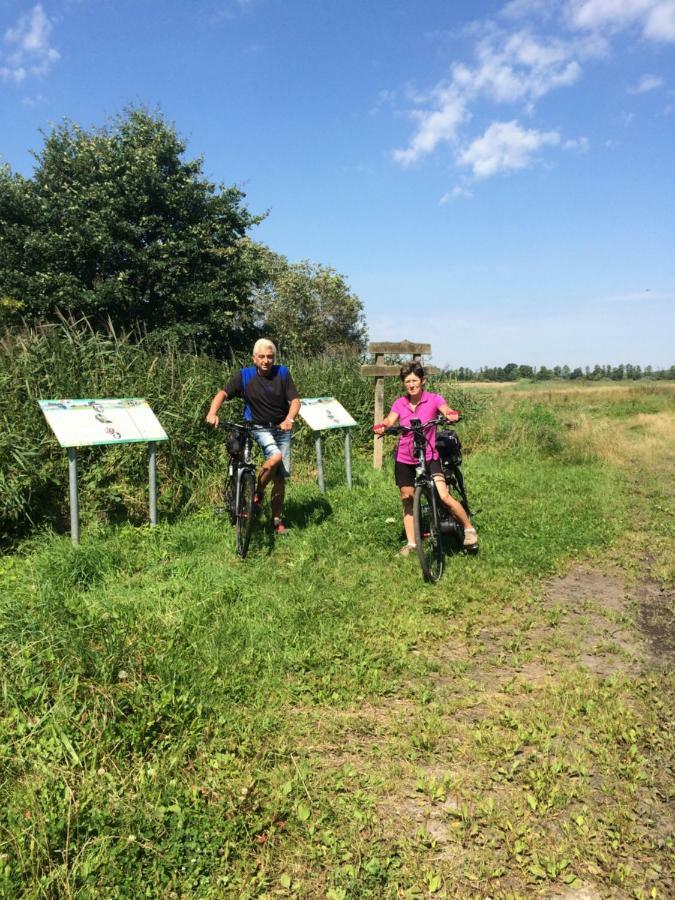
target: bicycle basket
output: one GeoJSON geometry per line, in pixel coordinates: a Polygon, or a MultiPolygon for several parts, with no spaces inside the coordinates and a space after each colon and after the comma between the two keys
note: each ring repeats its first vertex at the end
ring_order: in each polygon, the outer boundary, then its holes
{"type": "Polygon", "coordinates": [[[438,431],[436,438],[436,446],[442,461],[457,464],[461,463],[461,444],[459,438],[454,430],[438,431]]]}
{"type": "Polygon", "coordinates": [[[242,456],[244,452],[245,442],[245,436],[240,432],[232,430],[229,434],[227,440],[227,448],[229,455],[237,457],[242,456]]]}

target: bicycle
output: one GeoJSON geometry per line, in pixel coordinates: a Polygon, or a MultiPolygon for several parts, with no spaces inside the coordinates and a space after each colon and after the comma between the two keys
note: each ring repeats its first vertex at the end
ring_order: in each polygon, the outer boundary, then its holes
{"type": "Polygon", "coordinates": [[[252,430],[255,426],[251,422],[243,424],[221,421],[218,427],[229,432],[227,448],[229,456],[228,465],[228,475],[224,495],[225,506],[232,525],[236,526],[236,553],[242,558],[246,557],[250,542],[255,511],[254,500],[256,481],[256,468],[252,460],[252,430]]]}
{"type": "MultiPolygon", "coordinates": [[[[461,524],[450,512],[438,495],[426,456],[427,438],[425,433],[429,428],[448,423],[443,416],[425,423],[413,418],[410,426],[395,425],[385,429],[385,434],[413,433],[413,451],[417,461],[413,502],[413,525],[417,552],[424,579],[433,583],[439,580],[443,572],[445,551],[444,543],[446,535],[456,550],[463,549],[464,530],[461,524]]],[[[472,516],[461,467],[461,445],[455,431],[450,429],[438,433],[436,442],[445,480],[449,490],[462,506],[467,514],[472,516]]]]}

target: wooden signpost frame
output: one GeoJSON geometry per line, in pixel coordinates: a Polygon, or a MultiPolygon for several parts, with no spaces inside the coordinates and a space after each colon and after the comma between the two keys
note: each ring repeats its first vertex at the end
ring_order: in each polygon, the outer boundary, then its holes
{"type": "MultiPolygon", "coordinates": [[[[431,356],[431,345],[424,343],[415,343],[406,340],[401,342],[375,342],[368,345],[369,352],[373,354],[375,358],[374,364],[362,365],[360,370],[363,375],[375,378],[374,409],[373,425],[382,422],[384,415],[384,381],[386,377],[399,376],[400,370],[400,365],[389,365],[384,363],[385,355],[411,356],[412,360],[421,363],[423,355],[431,356]]],[[[373,467],[381,470],[383,461],[383,441],[375,436],[373,451],[373,467]]],[[[437,367],[425,366],[425,373],[432,374],[438,372],[437,367]]]]}

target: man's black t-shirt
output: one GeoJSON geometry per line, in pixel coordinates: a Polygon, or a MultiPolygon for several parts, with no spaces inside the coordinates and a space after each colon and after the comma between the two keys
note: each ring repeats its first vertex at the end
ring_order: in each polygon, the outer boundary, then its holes
{"type": "Polygon", "coordinates": [[[242,371],[238,370],[230,379],[224,389],[228,398],[243,397],[249,407],[253,424],[277,426],[287,417],[291,401],[300,397],[288,369],[282,377],[279,366],[274,366],[268,375],[262,375],[256,370],[244,389],[242,371]]]}

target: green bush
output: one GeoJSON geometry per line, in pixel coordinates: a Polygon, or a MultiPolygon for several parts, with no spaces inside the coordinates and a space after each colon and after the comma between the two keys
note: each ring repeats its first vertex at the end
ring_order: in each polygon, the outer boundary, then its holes
{"type": "MultiPolygon", "coordinates": [[[[151,337],[133,343],[112,333],[105,337],[94,333],[82,322],[7,333],[0,343],[0,543],[9,543],[38,525],[48,525],[59,530],[68,523],[68,475],[66,453],[57,444],[37,406],[40,399],[88,397],[145,396],[171,439],[160,446],[158,454],[158,502],[161,515],[170,517],[188,507],[218,500],[225,460],[223,439],[203,424],[210,399],[224,383],[233,367],[249,362],[244,358],[225,364],[211,358],[179,352],[172,344],[159,344],[151,337]]],[[[78,449],[78,471],[82,517],[85,522],[95,520],[142,522],[147,519],[148,493],[147,452],[145,445],[78,449]]],[[[370,447],[373,393],[372,381],[361,376],[357,357],[287,360],[303,396],[337,396],[359,423],[352,436],[355,453],[370,447]]],[[[298,461],[311,465],[314,443],[309,429],[301,427],[297,436],[298,461]]],[[[229,418],[242,416],[241,402],[226,410],[229,418]]]]}
{"type": "MultiPolygon", "coordinates": [[[[159,342],[151,336],[132,342],[111,332],[106,337],[92,331],[85,321],[6,333],[0,344],[0,544],[8,545],[40,525],[63,531],[68,525],[68,471],[66,454],[53,437],[37,405],[40,399],[91,397],[145,397],[171,438],[158,451],[158,506],[162,518],[170,518],[186,509],[220,504],[225,455],[223,437],[203,424],[209,401],[236,366],[248,364],[247,356],[224,363],[211,358],[177,351],[175,345],[159,342]]],[[[458,428],[466,455],[476,448],[526,451],[556,457],[566,446],[565,427],[554,411],[540,403],[522,400],[505,410],[486,395],[432,377],[428,387],[443,394],[451,406],[462,411],[463,419],[458,428]]],[[[99,521],[143,523],[148,517],[147,447],[141,444],[78,449],[78,467],[81,517],[86,525],[99,521]]],[[[368,459],[372,451],[373,379],[361,376],[358,356],[284,358],[303,397],[335,396],[359,423],[351,432],[354,456],[368,459]]],[[[300,476],[314,474],[314,434],[301,422],[295,437],[295,466],[300,476]]],[[[342,432],[324,435],[326,475],[343,480],[342,432]]],[[[398,378],[385,380],[385,412],[402,390],[398,378]]],[[[242,417],[241,402],[225,408],[229,419],[242,417]]],[[[385,455],[394,447],[390,438],[385,445],[385,455]]]]}

